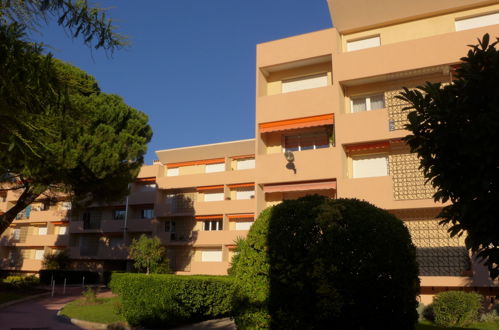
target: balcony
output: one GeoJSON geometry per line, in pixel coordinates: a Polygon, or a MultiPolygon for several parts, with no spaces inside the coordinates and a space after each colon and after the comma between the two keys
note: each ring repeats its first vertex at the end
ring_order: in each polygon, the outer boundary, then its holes
{"type": "Polygon", "coordinates": [[[394,200],[393,181],[391,176],[380,176],[382,177],[359,178],[352,179],[348,178],[338,178],[337,182],[337,198],[355,198],[368,201],[378,207],[385,209],[398,209],[405,208],[409,209],[414,208],[425,208],[439,206],[431,199],[407,200],[394,200]]]}
{"type": "Polygon", "coordinates": [[[214,275],[227,275],[227,270],[230,266],[230,262],[206,262],[192,261],[190,264],[190,271],[177,271],[176,274],[193,275],[193,274],[214,275]]]}
{"type": "MultiPolygon", "coordinates": [[[[70,233],[74,234],[81,233],[98,233],[119,232],[123,232],[124,228],[124,220],[103,220],[91,229],[84,229],[84,221],[71,221],[69,228],[70,233]]],[[[127,226],[128,232],[148,232],[152,231],[151,219],[127,219],[127,226]]]]}
{"type": "Polygon", "coordinates": [[[310,89],[289,93],[258,97],[256,100],[256,119],[257,123],[262,123],[288,119],[335,113],[339,113],[339,103],[335,95],[339,95],[338,86],[327,86],[318,88],[310,89]]]}
{"type": "Polygon", "coordinates": [[[334,80],[342,82],[384,75],[388,73],[402,72],[435,66],[456,63],[460,61],[460,57],[465,55],[469,49],[468,44],[477,44],[477,37],[480,37],[486,33],[493,35],[499,35],[499,25],[494,25],[481,28],[449,33],[418,39],[395,43],[357,51],[335,54],[333,65],[334,80]]]}
{"type": "Polygon", "coordinates": [[[56,235],[28,235],[24,241],[20,242],[19,240],[15,240],[11,237],[3,236],[0,239],[0,246],[34,247],[37,246],[67,246],[69,242],[69,235],[56,235]]]}
{"type": "Polygon", "coordinates": [[[341,144],[346,144],[362,142],[400,138],[407,135],[409,131],[403,130],[399,130],[389,131],[389,118],[387,109],[382,109],[378,110],[366,111],[355,113],[338,114],[335,118],[336,123],[335,128],[338,139],[341,144]]]}
{"type": "Polygon", "coordinates": [[[38,272],[42,267],[42,260],[28,259],[24,259],[15,266],[11,266],[11,265],[10,261],[6,258],[2,259],[0,259],[0,268],[6,270],[24,271],[33,272],[38,272]]]}
{"type": "Polygon", "coordinates": [[[139,191],[133,192],[129,195],[128,200],[129,205],[151,204],[154,204],[156,196],[156,189],[149,191],[139,191]]]}
{"type": "Polygon", "coordinates": [[[217,214],[242,213],[251,213],[255,212],[256,204],[255,199],[251,199],[249,200],[229,200],[205,202],[194,202],[192,208],[173,209],[165,203],[157,204],[155,210],[156,217],[181,216],[210,215],[217,214]]]}
{"type": "Polygon", "coordinates": [[[342,171],[340,164],[342,164],[341,159],[340,149],[335,147],[321,149],[297,151],[293,153],[295,158],[294,163],[296,173],[291,169],[287,169],[287,161],[282,153],[269,154],[261,155],[257,155],[258,167],[266,170],[257,172],[256,182],[260,184],[265,183],[288,182],[316,180],[321,180],[335,178],[341,175],[342,171]]]}
{"type": "Polygon", "coordinates": [[[128,248],[123,246],[117,247],[109,247],[99,244],[96,254],[91,256],[89,255],[81,255],[80,251],[80,247],[72,247],[70,250],[70,257],[73,259],[96,259],[119,260],[124,260],[128,259],[128,248]]]}
{"type": "Polygon", "coordinates": [[[66,210],[56,210],[36,211],[32,210],[29,217],[29,220],[34,222],[35,221],[48,221],[46,222],[55,221],[65,221],[69,220],[69,212],[66,210]]]}
{"type": "Polygon", "coordinates": [[[246,170],[224,171],[225,172],[205,173],[177,176],[162,177],[157,179],[158,188],[163,189],[176,189],[215,185],[228,184],[233,184],[247,182],[253,182],[255,175],[255,169],[248,169],[246,170]]]}
{"type": "Polygon", "coordinates": [[[162,244],[173,245],[182,245],[205,246],[211,246],[230,245],[234,244],[238,238],[243,238],[247,236],[248,231],[238,231],[222,230],[220,231],[201,231],[179,232],[174,233],[162,232],[155,234],[161,239],[162,244]]]}

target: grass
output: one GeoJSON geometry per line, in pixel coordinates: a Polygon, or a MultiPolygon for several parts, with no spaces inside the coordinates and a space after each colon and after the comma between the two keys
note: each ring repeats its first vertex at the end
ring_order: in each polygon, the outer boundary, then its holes
{"type": "Polygon", "coordinates": [[[93,322],[108,324],[127,321],[122,316],[118,314],[119,297],[113,297],[111,298],[97,298],[97,302],[94,304],[86,304],[84,298],[79,299],[71,302],[66,305],[60,313],[71,318],[93,322]]]}
{"type": "Polygon", "coordinates": [[[498,321],[494,322],[486,322],[474,323],[469,326],[465,328],[459,327],[454,327],[450,328],[446,327],[441,327],[427,321],[420,321],[416,327],[416,330],[435,330],[439,329],[454,330],[468,329],[468,330],[472,329],[479,330],[499,330],[499,323],[498,321]]]}

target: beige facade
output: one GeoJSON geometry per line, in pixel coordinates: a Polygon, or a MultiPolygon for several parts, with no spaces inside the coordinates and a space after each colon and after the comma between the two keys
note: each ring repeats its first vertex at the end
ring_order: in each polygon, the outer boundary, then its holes
{"type": "MultiPolygon", "coordinates": [[[[72,214],[71,221],[61,211],[62,200],[46,209],[31,212],[28,219],[17,219],[1,239],[0,257],[3,261],[2,269],[37,270],[41,266],[40,251],[69,247],[76,266],[103,269],[124,268],[127,258],[127,246],[131,239],[143,233],[158,236],[167,248],[173,270],[179,274],[226,274],[232,257],[235,240],[245,236],[258,213],[265,208],[285,200],[315,193],[334,198],[359,198],[390,211],[405,221],[418,248],[423,301],[428,302],[432,294],[451,288],[468,288],[493,293],[498,287],[488,279],[486,270],[467,253],[462,238],[451,239],[438,222],[437,216],[443,205],[433,203],[433,187],[426,185],[416,157],[400,139],[409,133],[403,129],[406,122],[405,104],[395,97],[404,87],[413,88],[427,81],[450,83],[454,67],[472,44],[485,33],[499,36],[499,0],[454,0],[409,2],[394,0],[371,1],[353,0],[328,0],[334,28],[264,43],[257,45],[256,66],[256,122],[254,139],[157,151],[158,161],[153,165],[143,167],[127,202],[109,206],[95,205],[81,214],[72,214]],[[9,266],[12,251],[24,258],[23,266],[9,266]],[[57,234],[63,227],[67,228],[64,235],[57,234]]],[[[0,207],[3,211],[17,198],[12,191],[3,191],[0,207]]]]}

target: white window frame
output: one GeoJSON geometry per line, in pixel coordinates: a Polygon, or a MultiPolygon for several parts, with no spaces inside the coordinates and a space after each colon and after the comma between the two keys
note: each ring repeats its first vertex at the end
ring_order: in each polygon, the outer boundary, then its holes
{"type": "Polygon", "coordinates": [[[58,235],[65,235],[69,232],[67,230],[67,226],[59,226],[58,229],[58,235]]]}
{"type": "Polygon", "coordinates": [[[204,262],[222,262],[223,260],[223,255],[222,250],[202,250],[201,253],[201,261],[204,262]]]}
{"type": "Polygon", "coordinates": [[[14,230],[13,228],[12,235],[12,239],[15,240],[20,240],[21,229],[19,228],[15,228],[14,230]]]}
{"type": "Polygon", "coordinates": [[[380,35],[376,35],[374,36],[364,37],[359,39],[347,40],[346,45],[346,50],[347,52],[354,51],[371,48],[377,47],[381,46],[381,40],[380,35]]]}
{"type": "Polygon", "coordinates": [[[38,235],[47,235],[48,229],[47,227],[38,227],[38,235]]]}
{"type": "Polygon", "coordinates": [[[217,163],[213,164],[206,164],[205,167],[205,173],[209,173],[224,172],[225,170],[225,163],[217,163]]]}
{"type": "Polygon", "coordinates": [[[455,20],[455,31],[463,31],[482,27],[494,25],[499,24],[499,12],[492,13],[488,13],[464,18],[459,18],[455,20]]]}
{"type": "Polygon", "coordinates": [[[236,200],[246,200],[253,199],[255,195],[255,190],[244,190],[240,189],[242,190],[236,190],[236,200]]]}
{"type": "Polygon", "coordinates": [[[328,86],[328,75],[326,71],[319,73],[301,76],[289,79],[282,80],[281,87],[281,92],[282,94],[305,90],[319,88],[328,86]]]}
{"type": "Polygon", "coordinates": [[[204,202],[208,202],[223,201],[225,197],[225,195],[223,191],[222,192],[210,193],[207,191],[204,192],[203,200],[204,202]]]}
{"type": "Polygon", "coordinates": [[[223,229],[223,219],[208,219],[203,221],[203,231],[222,231],[223,229]],[[208,228],[206,228],[206,226],[208,223],[208,228]]]}
{"type": "Polygon", "coordinates": [[[374,93],[376,94],[372,94],[363,96],[356,96],[350,97],[350,112],[353,113],[358,113],[368,111],[380,110],[386,108],[385,98],[384,97],[384,93],[374,93]],[[373,109],[371,105],[371,98],[377,97],[380,96],[383,98],[383,106],[384,107],[380,108],[373,109]],[[366,110],[365,110],[354,112],[354,103],[353,105],[354,100],[364,100],[366,105],[366,110]]]}
{"type": "Polygon", "coordinates": [[[250,230],[251,227],[254,222],[255,221],[239,221],[235,223],[235,230],[250,230]]]}
{"type": "Polygon", "coordinates": [[[176,168],[171,168],[167,169],[166,176],[178,176],[180,171],[178,167],[176,168]]]}
{"type": "Polygon", "coordinates": [[[371,155],[365,155],[353,156],[352,159],[352,173],[351,177],[355,179],[360,178],[380,177],[389,175],[389,170],[388,155],[386,154],[373,154],[371,155]],[[378,159],[382,159],[383,158],[385,162],[384,167],[384,172],[380,174],[370,175],[360,175],[356,169],[356,161],[362,161],[378,159]]]}
{"type": "Polygon", "coordinates": [[[237,160],[236,165],[236,170],[254,169],[255,167],[255,159],[253,158],[251,159],[245,159],[237,160]]]}
{"type": "Polygon", "coordinates": [[[325,145],[319,145],[315,143],[311,146],[303,147],[300,141],[299,145],[298,145],[297,149],[293,148],[287,148],[286,145],[286,138],[289,137],[298,137],[298,138],[316,135],[319,135],[323,133],[327,136],[327,132],[311,132],[309,133],[296,134],[292,134],[284,135],[282,138],[282,147],[283,145],[282,151],[283,153],[289,150],[289,151],[293,151],[312,150],[330,148],[331,146],[331,142],[329,136],[328,138],[328,142],[327,146],[325,145]]]}
{"type": "Polygon", "coordinates": [[[42,249],[37,249],[36,248],[35,253],[34,259],[37,260],[43,260],[44,258],[44,250],[42,249]]]}

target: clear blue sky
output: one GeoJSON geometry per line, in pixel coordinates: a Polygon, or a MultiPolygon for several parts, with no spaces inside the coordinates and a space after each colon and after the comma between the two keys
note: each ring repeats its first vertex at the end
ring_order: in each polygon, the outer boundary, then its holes
{"type": "Polygon", "coordinates": [[[250,138],[254,138],[255,86],[255,44],[332,27],[326,0],[159,0],[139,1],[123,0],[119,1],[99,1],[99,7],[109,8],[108,16],[114,20],[119,33],[129,36],[132,45],[127,49],[118,51],[110,58],[102,51],[89,50],[79,39],[71,40],[55,22],[40,29],[43,35],[33,35],[33,39],[42,41],[50,46],[49,50],[57,57],[73,64],[96,77],[102,90],[106,92],[121,95],[126,103],[146,113],[155,135],[147,147],[146,164],[150,164],[156,157],[153,151],[164,149],[250,138]]]}

